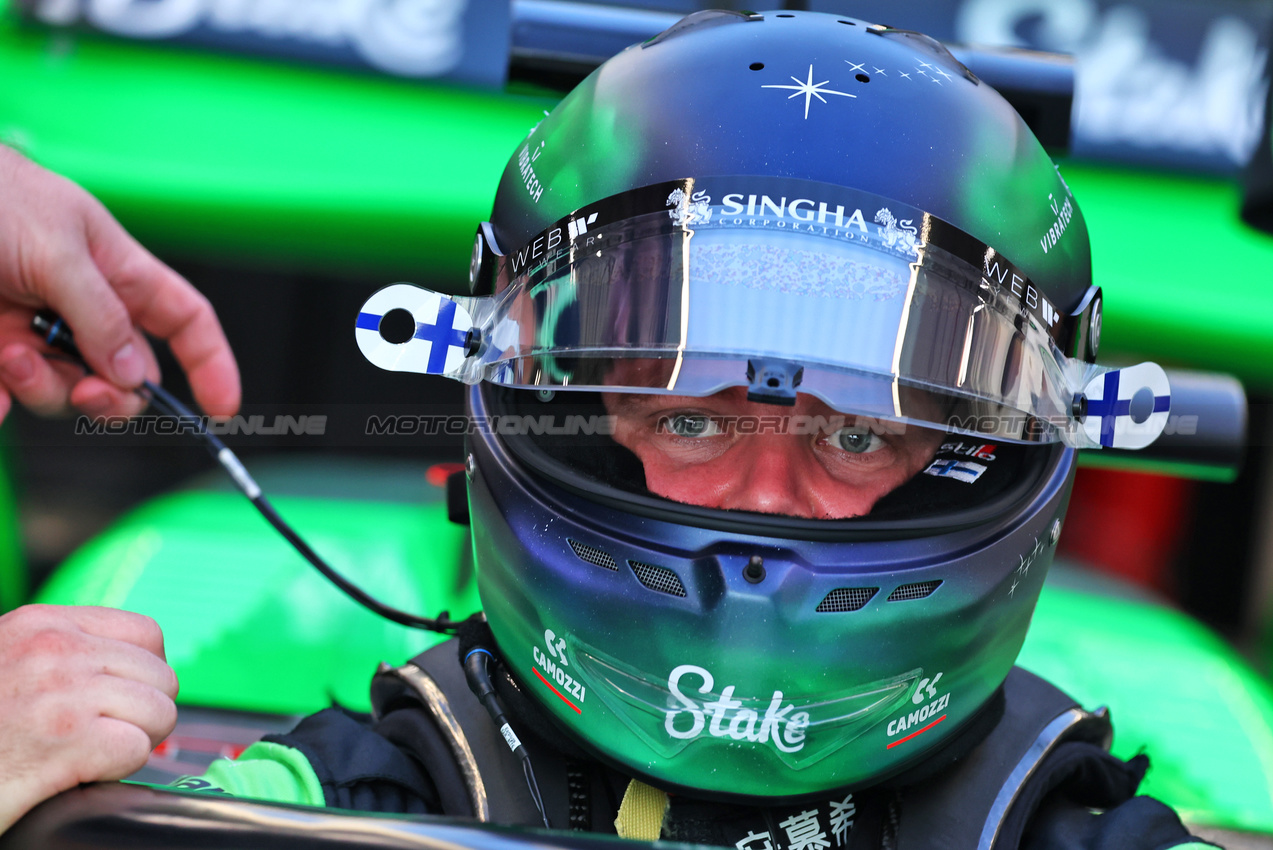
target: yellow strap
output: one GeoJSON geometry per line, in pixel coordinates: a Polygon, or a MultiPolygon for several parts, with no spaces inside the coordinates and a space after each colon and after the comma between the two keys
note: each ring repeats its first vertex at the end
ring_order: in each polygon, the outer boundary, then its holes
{"type": "Polygon", "coordinates": [[[666,793],[632,778],[626,790],[614,823],[618,835],[623,838],[654,841],[659,839],[669,801],[666,793]]]}

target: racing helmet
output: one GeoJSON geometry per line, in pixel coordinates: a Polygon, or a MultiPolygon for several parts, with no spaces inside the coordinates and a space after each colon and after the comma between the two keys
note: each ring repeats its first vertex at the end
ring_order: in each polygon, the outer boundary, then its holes
{"type": "Polygon", "coordinates": [[[471,383],[467,478],[478,586],[488,623],[511,675],[566,735],[599,758],[658,787],[716,799],[774,803],[871,785],[923,764],[970,729],[1003,683],[1020,649],[1063,522],[1078,448],[1146,445],[1165,424],[1166,376],[1152,363],[1115,371],[1094,365],[1101,313],[1082,212],[1041,145],[1009,104],[932,38],[827,13],[698,13],[604,63],[526,135],[503,172],[490,221],[477,229],[470,296],[449,296],[398,283],[366,303],[356,330],[364,355],[385,368],[447,375],[471,383]],[[416,330],[393,341],[382,330],[391,313],[406,310],[416,330]]]}

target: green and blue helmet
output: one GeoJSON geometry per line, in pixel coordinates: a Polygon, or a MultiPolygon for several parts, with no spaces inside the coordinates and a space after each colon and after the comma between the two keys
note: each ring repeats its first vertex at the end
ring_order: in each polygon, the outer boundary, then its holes
{"type": "Polygon", "coordinates": [[[664,789],[729,800],[775,802],[867,786],[923,763],[971,729],[1014,665],[1065,516],[1077,447],[1145,445],[1162,429],[1168,398],[1165,376],[1153,363],[1115,372],[1095,366],[1101,299],[1092,284],[1087,229],[1074,197],[1031,131],[1003,99],[931,38],[840,16],[797,12],[745,14],[701,13],[605,62],[533,129],[515,151],[474,249],[472,297],[449,297],[398,284],[372,296],[359,319],[359,345],[384,368],[445,374],[471,383],[470,411],[482,426],[470,440],[469,499],[479,588],[489,624],[510,673],[572,739],[603,760],[664,789]],[[417,331],[407,342],[383,339],[380,319],[397,308],[412,313],[417,331]]]}

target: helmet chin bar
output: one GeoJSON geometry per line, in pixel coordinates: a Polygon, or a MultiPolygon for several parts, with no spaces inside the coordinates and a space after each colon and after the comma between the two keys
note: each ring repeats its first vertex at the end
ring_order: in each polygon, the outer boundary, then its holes
{"type": "MultiPolygon", "coordinates": [[[[991,522],[936,523],[916,539],[902,522],[875,527],[875,532],[814,538],[788,519],[781,530],[744,513],[737,528],[706,523],[672,503],[655,515],[595,483],[568,481],[530,463],[507,436],[479,428],[467,442],[474,465],[468,482],[479,593],[501,656],[558,725],[599,757],[648,783],[703,798],[750,804],[812,799],[899,773],[962,737],[1009,671],[1024,637],[1057,537],[1073,469],[1072,449],[1038,449],[1052,459],[1018,494],[999,501],[991,522]],[[760,557],[765,575],[748,568],[760,557]]],[[[469,391],[469,411],[480,421],[505,412],[495,392],[469,391]]]]}
{"type": "MultiPolygon", "coordinates": [[[[516,384],[475,367],[492,346],[502,347],[516,341],[517,323],[500,317],[495,297],[455,297],[405,283],[397,283],[377,291],[365,302],[358,316],[355,334],[361,352],[373,364],[385,370],[441,375],[473,384],[485,378],[498,383],[516,384]],[[388,335],[386,317],[401,318],[404,310],[415,329],[406,340],[388,335]]],[[[1152,361],[1116,370],[1057,354],[1053,379],[1071,388],[1073,401],[1066,419],[1045,418],[1063,443],[1079,448],[1143,449],[1151,444],[1166,428],[1171,410],[1171,387],[1166,371],[1152,361]]],[[[740,364],[739,384],[747,387],[749,401],[786,406],[793,405],[807,365],[787,359],[757,357],[740,364]]],[[[1087,325],[1099,329],[1099,318],[1088,318],[1087,325]]],[[[1085,307],[1084,312],[1099,317],[1099,300],[1094,314],[1085,307]]]]}

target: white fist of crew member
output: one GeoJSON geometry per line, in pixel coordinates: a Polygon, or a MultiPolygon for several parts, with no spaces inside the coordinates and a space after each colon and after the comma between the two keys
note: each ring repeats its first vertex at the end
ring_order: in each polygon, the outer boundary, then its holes
{"type": "Polygon", "coordinates": [[[170,733],[176,722],[177,677],[165,660],[161,630],[152,618],[125,611],[99,607],[28,605],[0,616],[0,833],[42,800],[84,782],[124,778],[144,765],[151,750],[170,733]]]}

